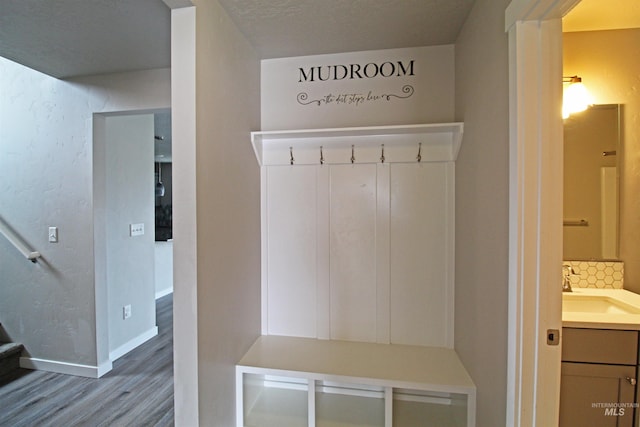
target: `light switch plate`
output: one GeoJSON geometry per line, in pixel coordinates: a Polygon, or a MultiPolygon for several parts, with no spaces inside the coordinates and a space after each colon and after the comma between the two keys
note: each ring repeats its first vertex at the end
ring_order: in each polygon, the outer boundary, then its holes
{"type": "Polygon", "coordinates": [[[58,241],[58,228],[56,227],[49,227],[48,232],[48,241],[51,243],[57,243],[58,241]]]}
{"type": "Polygon", "coordinates": [[[123,319],[125,319],[125,320],[131,317],[132,313],[132,310],[131,305],[125,305],[123,308],[123,319]]]}
{"type": "Polygon", "coordinates": [[[130,235],[131,237],[144,235],[144,223],[139,223],[135,224],[130,224],[130,235]]]}

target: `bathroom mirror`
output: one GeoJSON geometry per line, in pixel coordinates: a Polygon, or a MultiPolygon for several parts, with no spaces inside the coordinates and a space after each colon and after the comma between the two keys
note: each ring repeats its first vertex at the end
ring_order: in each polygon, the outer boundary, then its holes
{"type": "Polygon", "coordinates": [[[583,112],[574,114],[564,121],[564,187],[563,256],[565,260],[616,260],[619,255],[619,178],[620,136],[620,106],[616,104],[594,105],[583,112]]]}

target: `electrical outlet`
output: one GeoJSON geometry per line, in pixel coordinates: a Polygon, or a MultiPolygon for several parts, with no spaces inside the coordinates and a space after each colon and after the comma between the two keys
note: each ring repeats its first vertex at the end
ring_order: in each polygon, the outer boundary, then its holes
{"type": "Polygon", "coordinates": [[[138,223],[136,224],[130,224],[130,237],[144,235],[145,231],[144,230],[144,223],[138,223]]]}
{"type": "Polygon", "coordinates": [[[123,319],[125,319],[125,320],[131,317],[132,313],[132,310],[131,305],[125,305],[123,308],[123,319]]]}
{"type": "Polygon", "coordinates": [[[58,241],[58,228],[56,227],[49,227],[48,232],[48,241],[51,243],[57,243],[58,241]]]}

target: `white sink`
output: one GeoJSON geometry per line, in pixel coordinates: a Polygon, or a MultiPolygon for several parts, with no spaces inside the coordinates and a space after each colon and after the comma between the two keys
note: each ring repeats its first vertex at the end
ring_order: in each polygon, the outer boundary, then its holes
{"type": "Polygon", "coordinates": [[[612,314],[640,314],[640,309],[619,300],[606,296],[582,295],[575,295],[563,293],[563,303],[562,308],[563,312],[595,313],[612,314]]]}

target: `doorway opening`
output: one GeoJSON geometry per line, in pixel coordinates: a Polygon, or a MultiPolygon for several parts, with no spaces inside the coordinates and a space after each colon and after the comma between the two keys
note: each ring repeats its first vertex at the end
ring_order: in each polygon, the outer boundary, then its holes
{"type": "MultiPolygon", "coordinates": [[[[97,338],[98,362],[105,372],[111,370],[112,362],[159,334],[156,322],[156,299],[171,294],[173,290],[172,253],[171,241],[156,242],[156,204],[155,187],[157,179],[155,172],[157,126],[163,129],[163,133],[170,135],[170,128],[162,127],[162,121],[168,121],[170,126],[170,109],[151,111],[132,111],[94,115],[94,234],[97,338]],[[164,245],[159,252],[156,247],[157,243],[164,245]],[[158,273],[156,266],[162,266],[163,270],[158,273]]],[[[166,183],[170,183],[170,173],[162,179],[166,183]]]]}

